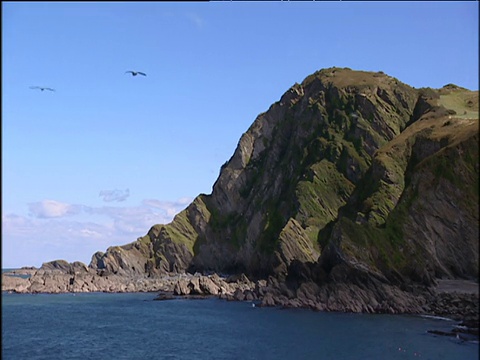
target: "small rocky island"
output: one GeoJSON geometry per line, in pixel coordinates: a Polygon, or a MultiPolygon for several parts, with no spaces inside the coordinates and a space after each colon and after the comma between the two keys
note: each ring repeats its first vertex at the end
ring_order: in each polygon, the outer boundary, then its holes
{"type": "Polygon", "coordinates": [[[40,269],[26,268],[2,276],[2,290],[20,293],[103,292],[159,292],[159,300],[179,296],[216,296],[229,300],[254,301],[261,306],[303,307],[321,311],[428,314],[450,317],[465,322],[467,331],[478,334],[479,226],[479,122],[478,93],[449,83],[440,89],[414,88],[381,72],[356,71],[346,68],[330,68],[318,71],[292,86],[265,112],[260,114],[241,138],[231,159],[224,164],[210,194],[201,194],[169,223],[153,225],[146,235],[131,243],[93,254],[90,264],[58,260],[44,263],[40,269]]]}

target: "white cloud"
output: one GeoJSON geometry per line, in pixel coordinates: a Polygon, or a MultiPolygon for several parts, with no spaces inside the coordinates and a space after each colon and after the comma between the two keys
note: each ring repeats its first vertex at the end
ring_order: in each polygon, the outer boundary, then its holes
{"type": "Polygon", "coordinates": [[[84,228],[79,231],[79,235],[83,237],[100,239],[106,234],[103,234],[97,231],[89,229],[90,228],[84,228]]]}
{"type": "Polygon", "coordinates": [[[112,228],[108,223],[104,224],[100,224],[93,222],[67,220],[63,218],[38,218],[26,217],[13,214],[7,214],[2,216],[2,235],[6,236],[5,240],[12,237],[28,238],[30,242],[34,243],[44,238],[44,243],[53,244],[60,244],[68,241],[74,237],[78,236],[83,237],[87,234],[96,235],[97,239],[99,234],[106,238],[113,235],[112,228]]]}
{"type": "Polygon", "coordinates": [[[25,217],[13,214],[2,215],[2,238],[4,238],[4,233],[10,233],[16,235],[29,233],[29,229],[32,225],[31,226],[32,221],[25,217]]]}
{"type": "Polygon", "coordinates": [[[139,237],[146,235],[153,225],[170,223],[175,215],[182,210],[191,202],[191,198],[182,198],[176,201],[164,201],[153,199],[143,200],[140,205],[131,207],[113,206],[91,207],[78,204],[69,204],[51,200],[45,200],[28,204],[29,216],[23,216],[16,214],[2,214],[2,251],[2,259],[12,267],[29,265],[40,266],[42,262],[63,259],[69,261],[81,261],[88,264],[96,251],[104,251],[110,246],[127,244],[134,241],[139,237]]]}
{"type": "Polygon", "coordinates": [[[44,200],[42,201],[28,204],[30,212],[34,217],[41,218],[55,218],[74,215],[79,213],[82,211],[81,206],[74,205],[63,203],[53,200],[44,200]]]}
{"type": "Polygon", "coordinates": [[[129,197],[130,193],[128,188],[123,191],[118,189],[112,190],[104,190],[100,191],[99,196],[103,197],[103,201],[107,202],[111,202],[115,201],[119,202],[124,201],[129,197]]]}
{"type": "Polygon", "coordinates": [[[188,204],[192,202],[193,198],[184,197],[174,202],[168,201],[162,201],[154,199],[146,199],[142,201],[143,205],[163,210],[163,211],[167,218],[173,218],[177,213],[185,208],[188,204]]]}
{"type": "Polygon", "coordinates": [[[109,223],[101,224],[93,222],[83,222],[68,220],[64,218],[38,218],[26,217],[13,214],[2,215],[2,263],[4,267],[39,266],[44,262],[61,259],[71,262],[80,260],[88,265],[93,254],[98,251],[105,251],[110,245],[121,245],[133,241],[129,237],[115,231],[109,223]]]}

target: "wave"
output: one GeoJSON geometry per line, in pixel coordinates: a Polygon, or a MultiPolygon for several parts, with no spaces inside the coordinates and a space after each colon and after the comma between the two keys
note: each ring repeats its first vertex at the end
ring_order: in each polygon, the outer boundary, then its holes
{"type": "Polygon", "coordinates": [[[420,317],[431,319],[447,321],[455,321],[452,319],[440,316],[430,315],[420,315],[420,317]]]}

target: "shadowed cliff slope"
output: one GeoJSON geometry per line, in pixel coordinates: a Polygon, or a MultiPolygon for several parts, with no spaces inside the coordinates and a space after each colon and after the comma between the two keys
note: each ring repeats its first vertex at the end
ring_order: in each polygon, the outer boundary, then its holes
{"type": "Polygon", "coordinates": [[[201,194],[169,224],[155,224],[145,236],[130,244],[110,248],[93,255],[90,268],[120,274],[147,274],[154,277],[163,273],[186,271],[244,273],[254,277],[273,275],[280,280],[303,279],[318,282],[368,282],[372,279],[387,284],[407,286],[414,283],[429,285],[437,278],[478,278],[478,93],[450,84],[441,89],[415,89],[381,72],[368,72],[330,67],[308,76],[301,84],[295,84],[264,113],[260,114],[240,140],[232,158],[223,165],[210,195],[201,194]]]}

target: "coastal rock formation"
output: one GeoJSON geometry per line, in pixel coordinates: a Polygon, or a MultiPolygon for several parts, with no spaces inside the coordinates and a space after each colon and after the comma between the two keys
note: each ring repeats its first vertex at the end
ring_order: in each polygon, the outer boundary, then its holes
{"type": "Polygon", "coordinates": [[[74,293],[89,292],[156,292],[167,293],[180,296],[190,295],[207,296],[213,295],[232,300],[239,300],[238,295],[246,291],[254,291],[255,283],[249,280],[245,275],[223,278],[215,274],[211,275],[191,274],[171,274],[157,277],[135,276],[130,276],[114,274],[107,275],[101,274],[81,263],[76,263],[80,270],[71,272],[67,262],[61,261],[55,261],[43,265],[40,269],[21,274],[14,272],[2,273],[2,291],[21,293],[63,293],[70,292],[74,293]],[[62,265],[60,269],[57,265],[62,265]]]}
{"type": "Polygon", "coordinates": [[[153,225],[147,235],[128,245],[110,248],[93,256],[90,267],[116,273],[156,275],[184,271],[244,273],[256,278],[264,278],[271,275],[283,280],[303,269],[303,276],[311,280],[333,281],[342,272],[355,282],[356,273],[375,278],[387,285],[419,283],[430,287],[438,277],[478,279],[478,94],[451,84],[441,89],[415,89],[386,74],[335,68],[320,70],[289,89],[267,112],[260,114],[240,140],[232,158],[224,165],[210,195],[201,194],[168,225],[153,225]]]}
{"type": "Polygon", "coordinates": [[[107,289],[168,289],[177,295],[214,295],[241,300],[259,300],[261,305],[300,306],[320,310],[364,312],[416,313],[439,312],[439,301],[433,290],[441,279],[466,279],[478,282],[479,211],[478,204],[479,172],[478,93],[450,84],[440,89],[416,89],[381,72],[356,71],[346,68],[331,68],[318,71],[292,86],[265,112],[259,115],[247,131],[242,135],[231,159],[224,164],[210,194],[201,194],[169,223],[153,225],[146,235],[129,244],[111,247],[93,255],[89,267],[57,261],[45,264],[28,282],[11,288],[20,291],[38,291],[48,283],[46,272],[60,284],[74,274],[73,284],[51,288],[58,292],[73,288],[91,291],[112,291],[107,289]],[[161,279],[195,273],[242,274],[253,280],[245,287],[209,277],[181,279],[167,285],[161,279]],[[122,285],[110,285],[112,279],[122,285]]]}

